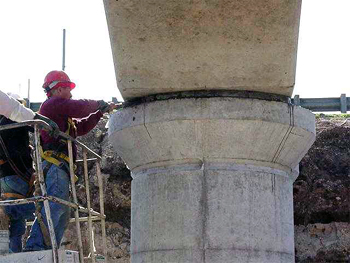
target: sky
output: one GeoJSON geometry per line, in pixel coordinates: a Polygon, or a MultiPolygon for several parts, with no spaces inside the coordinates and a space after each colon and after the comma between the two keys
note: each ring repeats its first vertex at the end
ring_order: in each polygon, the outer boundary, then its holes
{"type": "Polygon", "coordinates": [[[300,26],[295,88],[294,93],[306,98],[333,97],[340,97],[341,93],[345,93],[350,97],[350,37],[349,29],[350,23],[350,0],[303,0],[300,26]]]}
{"type": "Polygon", "coordinates": [[[22,97],[27,97],[28,78],[30,81],[30,98],[32,102],[44,101],[46,97],[42,88],[45,76],[50,70],[62,70],[63,29],[66,29],[66,66],[65,71],[77,86],[72,92],[74,98],[101,99],[109,101],[114,97],[122,98],[117,88],[111,48],[104,9],[103,0],[0,0],[0,26],[1,30],[0,55],[1,89],[8,92],[20,93],[22,97]]]}
{"type": "MultiPolygon", "coordinates": [[[[66,72],[77,86],[73,91],[74,98],[101,99],[109,101],[114,97],[123,100],[117,88],[111,48],[104,9],[103,0],[0,0],[0,7],[0,62],[1,90],[16,93],[27,98],[28,80],[30,78],[30,99],[33,103],[45,100],[45,95],[41,87],[45,76],[49,71],[62,68],[63,29],[66,29],[66,72]]],[[[342,92],[350,96],[349,70],[350,58],[350,34],[348,30],[350,23],[350,0],[304,0],[302,6],[301,22],[299,36],[298,56],[296,74],[296,82],[293,96],[297,93],[301,98],[324,97],[339,97],[342,92]]]]}

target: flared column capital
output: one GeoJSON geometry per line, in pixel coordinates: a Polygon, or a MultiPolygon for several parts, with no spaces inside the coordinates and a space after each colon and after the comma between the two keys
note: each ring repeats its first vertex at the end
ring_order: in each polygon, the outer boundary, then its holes
{"type": "Polygon", "coordinates": [[[115,149],[134,173],[147,169],[180,165],[210,165],[231,164],[253,165],[292,172],[315,140],[315,121],[314,116],[309,110],[282,102],[253,99],[227,98],[194,98],[157,101],[123,109],[112,116],[109,125],[109,138],[115,149]]]}

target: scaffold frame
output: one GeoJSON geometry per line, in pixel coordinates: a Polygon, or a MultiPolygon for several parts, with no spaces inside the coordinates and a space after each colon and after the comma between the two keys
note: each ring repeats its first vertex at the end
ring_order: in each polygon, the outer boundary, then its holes
{"type": "Polygon", "coordinates": [[[41,195],[23,199],[0,201],[0,206],[18,205],[32,203],[43,202],[47,219],[48,229],[50,236],[53,259],[53,263],[59,263],[59,244],[57,244],[49,206],[49,202],[55,202],[67,206],[74,209],[74,219],[69,220],[75,222],[77,232],[79,259],[80,263],[84,263],[91,259],[92,263],[96,263],[94,247],[92,221],[100,221],[102,234],[103,252],[106,263],[107,261],[107,253],[106,236],[104,206],[103,181],[101,173],[101,157],[82,143],[62,132],[58,133],[60,137],[66,139],[68,143],[68,149],[71,195],[73,199],[72,202],[61,199],[47,194],[44,176],[42,168],[42,159],[40,153],[40,130],[43,129],[51,132],[52,128],[48,124],[40,120],[34,120],[0,126],[0,131],[27,126],[32,126],[34,129],[34,160],[41,191],[41,195]],[[83,159],[75,162],[82,162],[84,167],[85,192],[87,201],[87,208],[79,205],[76,192],[73,153],[73,143],[82,148],[83,154],[83,159]],[[96,171],[98,182],[99,194],[100,212],[94,211],[91,207],[91,201],[88,168],[88,162],[94,162],[96,165],[96,171]],[[88,230],[89,248],[90,256],[84,257],[80,224],[83,220],[88,222],[88,230]],[[88,217],[80,217],[79,212],[88,214],[88,217]],[[91,154],[93,158],[88,159],[86,155],[91,154]]]}

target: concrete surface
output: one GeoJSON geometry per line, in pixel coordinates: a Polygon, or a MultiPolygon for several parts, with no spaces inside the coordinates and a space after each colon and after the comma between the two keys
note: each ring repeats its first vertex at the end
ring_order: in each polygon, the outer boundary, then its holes
{"type": "Polygon", "coordinates": [[[111,117],[109,127],[109,138],[114,147],[132,171],[132,223],[131,254],[133,263],[150,262],[208,262],[289,263],[294,262],[294,238],[292,184],[298,173],[297,167],[300,160],[312,144],[315,138],[314,115],[307,110],[284,103],[250,99],[226,98],[196,98],[152,102],[121,110],[111,117]]]}
{"type": "Polygon", "coordinates": [[[346,262],[347,260],[341,261],[341,255],[348,255],[348,261],[350,259],[350,255],[346,252],[349,251],[350,235],[350,222],[331,222],[333,223],[325,224],[318,223],[316,224],[310,224],[306,226],[301,226],[303,225],[296,226],[295,231],[297,250],[297,256],[300,261],[305,260],[311,259],[315,259],[318,254],[322,255],[322,253],[328,254],[328,259],[331,258],[331,255],[337,255],[337,259],[334,259],[334,262],[346,262]]]}
{"type": "MultiPolygon", "coordinates": [[[[1,255],[9,253],[9,230],[4,230],[0,230],[0,255],[1,255]]],[[[8,229],[8,225],[7,224],[7,229],[8,229]]],[[[7,221],[6,221],[7,223],[9,222],[7,221]]]]}
{"type": "Polygon", "coordinates": [[[296,58],[301,0],[292,1],[280,0],[196,0],[192,1],[182,0],[163,0],[159,1],[147,0],[104,0],[105,7],[116,72],[118,87],[125,99],[161,93],[189,90],[206,90],[210,89],[239,90],[248,90],[266,92],[291,96],[295,80],[296,58]]]}
{"type": "MultiPolygon", "coordinates": [[[[41,251],[25,252],[21,253],[9,254],[5,256],[0,256],[0,262],[3,263],[53,263],[52,250],[45,250],[41,251]]],[[[79,255],[77,251],[63,250],[59,249],[58,251],[59,257],[59,263],[79,263],[79,255]]]]}

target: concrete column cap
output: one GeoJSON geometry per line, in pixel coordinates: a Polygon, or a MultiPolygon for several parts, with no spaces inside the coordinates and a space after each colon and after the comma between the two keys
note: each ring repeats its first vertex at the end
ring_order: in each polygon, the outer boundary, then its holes
{"type": "Polygon", "coordinates": [[[209,159],[211,163],[226,160],[231,163],[240,164],[244,163],[275,168],[291,172],[296,168],[301,159],[315,140],[315,117],[310,111],[300,107],[281,102],[252,99],[224,98],[192,98],[150,102],[124,109],[113,115],[110,120],[109,139],[118,153],[124,160],[130,169],[135,172],[153,167],[162,167],[182,163],[204,162],[209,159]]]}

